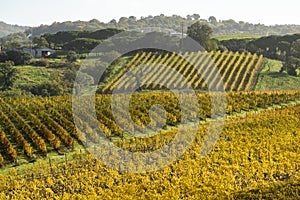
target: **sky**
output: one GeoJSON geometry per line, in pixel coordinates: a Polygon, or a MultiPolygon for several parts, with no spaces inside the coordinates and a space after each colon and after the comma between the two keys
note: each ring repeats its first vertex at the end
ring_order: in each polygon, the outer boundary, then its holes
{"type": "Polygon", "coordinates": [[[86,21],[93,19],[97,19],[103,22],[109,22],[112,18],[117,20],[121,17],[137,16],[138,20],[141,16],[156,15],[163,14],[169,16],[176,14],[184,17],[189,14],[191,15],[195,13],[199,14],[204,20],[211,16],[215,16],[219,20],[233,19],[236,21],[243,21],[257,24],[258,23],[267,25],[284,24],[300,24],[299,0],[286,0],[282,1],[272,0],[205,0],[207,1],[199,0],[130,0],[50,0],[46,1],[38,0],[0,0],[0,20],[10,24],[14,24],[32,26],[38,26],[42,24],[50,25],[54,22],[73,21],[81,20],[86,21]]]}

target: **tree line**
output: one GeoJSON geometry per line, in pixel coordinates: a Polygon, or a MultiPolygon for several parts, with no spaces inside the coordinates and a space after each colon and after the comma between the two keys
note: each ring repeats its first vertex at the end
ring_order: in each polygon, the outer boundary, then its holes
{"type": "Polygon", "coordinates": [[[284,65],[281,71],[286,71],[290,75],[296,76],[299,72],[296,71],[300,70],[300,34],[293,34],[291,35],[278,36],[274,35],[260,38],[256,39],[234,39],[222,41],[219,42],[220,46],[219,47],[226,50],[233,51],[238,51],[242,52],[245,51],[253,53],[262,54],[267,58],[279,60],[284,62],[284,65]]]}
{"type": "Polygon", "coordinates": [[[126,30],[131,29],[135,29],[143,27],[160,27],[174,30],[178,32],[182,32],[182,24],[185,33],[190,26],[198,21],[203,24],[207,24],[211,26],[215,35],[238,35],[236,34],[258,35],[262,36],[267,35],[281,35],[283,34],[300,32],[300,25],[280,25],[268,26],[261,24],[254,24],[242,21],[236,21],[232,19],[224,20],[219,20],[215,17],[211,16],[207,19],[201,18],[200,14],[190,14],[184,17],[177,15],[167,16],[163,14],[158,15],[154,16],[150,15],[145,17],[138,18],[134,16],[122,17],[118,19],[113,19],[107,23],[102,22],[96,19],[88,21],[77,21],[73,22],[69,21],[63,22],[55,22],[48,26],[46,25],[42,25],[38,27],[29,29],[25,31],[34,35],[40,35],[46,33],[55,33],[59,31],[65,30],[69,31],[74,30],[94,30],[110,28],[122,29],[126,30]]]}
{"type": "Polygon", "coordinates": [[[76,21],[54,22],[50,25],[41,25],[37,27],[15,27],[4,23],[0,24],[0,39],[0,43],[15,42],[29,43],[30,41],[28,37],[29,35],[38,36],[48,33],[54,34],[61,31],[80,31],[84,30],[89,31],[93,31],[110,28],[117,29],[128,30],[137,29],[145,27],[159,27],[173,30],[180,33],[182,31],[187,32],[189,26],[197,22],[208,25],[212,27],[214,36],[235,35],[256,35],[260,36],[273,35],[282,35],[290,33],[296,33],[300,32],[300,25],[278,25],[268,26],[261,24],[254,24],[242,21],[236,21],[232,19],[224,20],[219,20],[215,17],[211,16],[207,19],[201,18],[200,14],[190,14],[184,17],[177,15],[167,16],[162,14],[155,16],[150,15],[139,19],[136,16],[122,17],[118,19],[113,19],[107,23],[102,22],[96,19],[93,19],[89,21],[76,21]]]}

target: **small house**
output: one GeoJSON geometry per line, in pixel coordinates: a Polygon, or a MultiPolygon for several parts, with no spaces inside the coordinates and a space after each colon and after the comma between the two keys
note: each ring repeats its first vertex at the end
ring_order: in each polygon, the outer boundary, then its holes
{"type": "Polygon", "coordinates": [[[16,48],[13,50],[22,51],[26,53],[31,54],[33,57],[38,58],[45,57],[49,57],[54,54],[56,53],[56,51],[52,49],[48,48],[30,49],[32,48],[16,48]]]}
{"type": "Polygon", "coordinates": [[[32,56],[37,57],[48,57],[54,54],[55,54],[56,51],[52,49],[48,48],[41,48],[39,49],[35,49],[35,55],[32,56]]]}

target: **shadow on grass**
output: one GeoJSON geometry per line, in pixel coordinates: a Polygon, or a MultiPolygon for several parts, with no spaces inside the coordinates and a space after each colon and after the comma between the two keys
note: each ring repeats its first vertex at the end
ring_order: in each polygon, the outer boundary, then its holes
{"type": "Polygon", "coordinates": [[[262,75],[264,76],[268,76],[274,78],[280,78],[289,77],[289,75],[284,73],[278,72],[268,72],[262,75]]]}

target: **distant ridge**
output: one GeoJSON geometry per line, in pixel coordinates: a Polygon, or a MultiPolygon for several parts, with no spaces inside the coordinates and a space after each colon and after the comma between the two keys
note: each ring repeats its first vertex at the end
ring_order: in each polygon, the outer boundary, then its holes
{"type": "Polygon", "coordinates": [[[3,37],[13,33],[23,32],[27,29],[30,28],[26,26],[12,25],[8,24],[2,21],[0,21],[0,37],[3,37]]]}
{"type": "Polygon", "coordinates": [[[234,35],[255,35],[259,36],[276,35],[282,35],[289,34],[300,33],[300,25],[276,25],[268,26],[261,24],[253,24],[246,22],[241,21],[237,22],[231,19],[227,20],[218,20],[212,16],[208,19],[202,19],[197,15],[188,15],[187,17],[183,17],[176,15],[168,16],[162,15],[154,16],[142,17],[139,19],[133,16],[129,17],[122,17],[118,20],[114,19],[107,23],[101,22],[99,20],[95,19],[88,21],[77,21],[55,22],[50,25],[42,25],[38,27],[32,28],[27,32],[36,35],[40,35],[46,33],[55,33],[59,31],[68,30],[97,30],[107,28],[114,28],[127,30],[130,29],[135,29],[143,27],[159,27],[168,29],[172,29],[178,32],[182,32],[182,25],[183,27],[183,31],[186,32],[187,28],[194,23],[198,21],[208,24],[212,27],[215,36],[234,35]]]}
{"type": "Polygon", "coordinates": [[[127,17],[122,17],[118,20],[113,19],[107,23],[102,22],[96,19],[93,19],[89,21],[76,21],[54,22],[50,25],[41,25],[37,27],[29,27],[14,25],[10,25],[0,21],[0,37],[19,32],[25,32],[28,36],[29,34],[36,35],[41,35],[45,33],[55,33],[61,31],[89,30],[93,31],[101,29],[112,28],[127,30],[147,27],[158,27],[175,30],[177,32],[186,31],[189,26],[198,21],[202,23],[209,24],[212,28],[215,36],[242,35],[267,36],[270,35],[282,35],[300,33],[300,25],[275,25],[269,26],[261,24],[253,24],[241,21],[238,22],[231,19],[227,20],[218,20],[212,16],[207,19],[201,19],[199,15],[195,14],[184,17],[176,15],[168,16],[162,15],[142,17],[139,19],[133,16],[127,17]]]}

